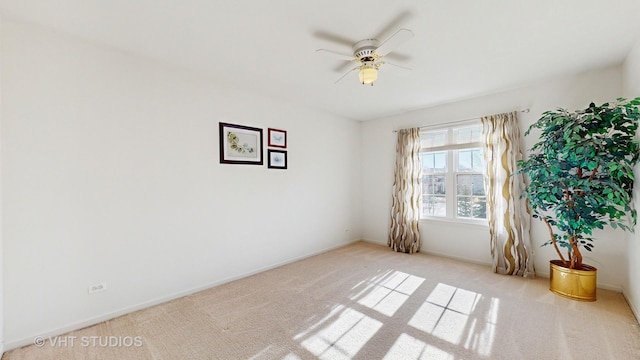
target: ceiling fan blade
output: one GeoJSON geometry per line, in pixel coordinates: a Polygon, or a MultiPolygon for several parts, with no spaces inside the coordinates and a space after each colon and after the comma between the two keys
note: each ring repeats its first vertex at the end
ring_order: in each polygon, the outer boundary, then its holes
{"type": "Polygon", "coordinates": [[[412,71],[411,70],[413,69],[399,65],[392,63],[384,61],[380,61],[382,62],[378,62],[377,64],[384,64],[389,65],[406,70],[412,71]]]}
{"type": "Polygon", "coordinates": [[[397,52],[393,52],[386,55],[385,56],[386,59],[391,59],[391,60],[403,62],[404,61],[409,61],[411,58],[411,56],[404,54],[402,54],[397,52]]]}
{"type": "Polygon", "coordinates": [[[332,56],[340,58],[346,61],[354,61],[354,56],[341,53],[330,50],[324,49],[317,49],[316,52],[327,53],[331,54],[332,56]]]}
{"type": "Polygon", "coordinates": [[[360,67],[354,67],[354,68],[347,72],[337,80],[334,83],[334,84],[339,82],[349,74],[355,70],[359,68],[360,67]]]}
{"type": "Polygon", "coordinates": [[[402,27],[411,16],[412,14],[410,11],[406,10],[401,12],[374,36],[375,39],[379,39],[383,38],[387,36],[394,30],[402,27]]]}
{"type": "Polygon", "coordinates": [[[354,41],[351,40],[338,35],[333,34],[320,30],[313,32],[313,34],[315,37],[320,39],[325,40],[343,45],[350,47],[353,45],[354,41]]]}
{"type": "Polygon", "coordinates": [[[400,29],[389,38],[382,43],[376,50],[376,54],[380,56],[384,56],[400,45],[414,36],[413,31],[403,28],[400,29]]]}
{"type": "Polygon", "coordinates": [[[333,70],[338,73],[342,73],[349,67],[353,65],[349,62],[340,62],[338,66],[336,66],[333,70]]]}

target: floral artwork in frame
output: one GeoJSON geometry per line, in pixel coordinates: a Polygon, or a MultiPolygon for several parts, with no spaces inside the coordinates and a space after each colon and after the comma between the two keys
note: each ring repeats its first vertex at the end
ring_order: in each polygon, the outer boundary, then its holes
{"type": "Polygon", "coordinates": [[[287,169],[287,151],[281,150],[276,150],[268,149],[268,168],[277,169],[287,169]]]}
{"type": "Polygon", "coordinates": [[[220,122],[219,125],[220,147],[220,163],[233,164],[240,164],[263,165],[263,153],[262,149],[263,129],[220,122]]]}
{"type": "Polygon", "coordinates": [[[287,131],[283,130],[268,128],[268,146],[270,147],[287,148],[287,131]]]}

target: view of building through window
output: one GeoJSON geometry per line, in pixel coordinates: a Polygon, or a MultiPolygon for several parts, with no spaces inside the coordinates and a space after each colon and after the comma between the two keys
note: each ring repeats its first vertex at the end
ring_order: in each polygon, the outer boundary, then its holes
{"type": "Polygon", "coordinates": [[[482,126],[477,124],[463,126],[437,130],[421,134],[422,150],[421,154],[423,170],[422,181],[422,217],[430,217],[481,219],[486,219],[486,198],[483,180],[483,154],[480,145],[482,126]]]}

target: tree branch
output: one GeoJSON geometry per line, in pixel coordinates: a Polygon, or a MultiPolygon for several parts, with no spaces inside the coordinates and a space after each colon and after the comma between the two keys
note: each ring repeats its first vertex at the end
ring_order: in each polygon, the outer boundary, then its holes
{"type": "Polygon", "coordinates": [[[590,181],[593,180],[594,176],[596,175],[597,171],[600,166],[600,162],[599,161],[596,167],[592,172],[588,180],[590,181]]]}
{"type": "Polygon", "coordinates": [[[552,244],[564,265],[567,266],[567,262],[563,255],[561,253],[557,245],[557,244],[553,230],[550,224],[546,218],[545,217],[541,217],[547,226],[550,234],[552,244]]]}

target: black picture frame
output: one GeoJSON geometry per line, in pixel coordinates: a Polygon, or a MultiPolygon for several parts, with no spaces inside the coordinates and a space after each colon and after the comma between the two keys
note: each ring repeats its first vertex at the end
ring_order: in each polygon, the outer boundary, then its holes
{"type": "Polygon", "coordinates": [[[263,129],[235,124],[219,122],[220,150],[220,163],[227,164],[264,165],[263,152],[263,129]]]}
{"type": "Polygon", "coordinates": [[[267,162],[268,168],[275,169],[287,169],[288,165],[287,151],[283,150],[278,150],[268,149],[268,157],[267,155],[268,160],[267,162]]]}

